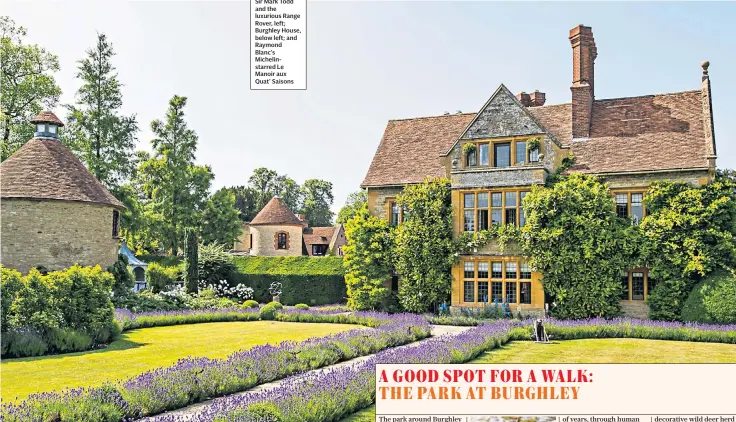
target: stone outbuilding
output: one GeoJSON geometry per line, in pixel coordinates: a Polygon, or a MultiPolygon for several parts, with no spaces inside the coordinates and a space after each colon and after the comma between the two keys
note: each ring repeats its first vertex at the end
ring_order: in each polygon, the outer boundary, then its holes
{"type": "Polygon", "coordinates": [[[329,255],[342,256],[342,248],[347,242],[342,224],[328,227],[310,227],[304,215],[292,213],[279,196],[274,196],[252,221],[243,224],[242,233],[235,243],[233,253],[246,253],[253,256],[324,256],[329,255]]]}
{"type": "Polygon", "coordinates": [[[24,273],[36,267],[51,271],[63,269],[78,263],[84,266],[100,265],[104,268],[116,262],[118,248],[120,212],[124,207],[87,169],[81,161],[60,142],[58,135],[63,124],[52,112],[42,112],[31,121],[36,127],[35,136],[0,165],[0,221],[1,249],[0,261],[5,267],[15,268],[24,273]]]}

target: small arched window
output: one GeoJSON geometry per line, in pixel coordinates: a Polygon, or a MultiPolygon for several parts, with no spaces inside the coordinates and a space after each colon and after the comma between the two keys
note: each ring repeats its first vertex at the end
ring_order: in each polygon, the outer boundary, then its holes
{"type": "Polygon", "coordinates": [[[279,232],[277,235],[277,249],[288,249],[288,234],[284,232],[279,232]]]}
{"type": "Polygon", "coordinates": [[[112,227],[112,236],[114,237],[118,237],[119,235],[119,211],[117,210],[113,210],[112,227]]]}

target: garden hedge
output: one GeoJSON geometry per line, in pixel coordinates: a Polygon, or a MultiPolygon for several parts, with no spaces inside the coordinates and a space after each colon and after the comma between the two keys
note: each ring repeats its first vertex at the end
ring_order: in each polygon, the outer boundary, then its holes
{"type": "Polygon", "coordinates": [[[718,272],[709,276],[694,287],[684,304],[681,313],[681,320],[687,322],[694,322],[728,324],[732,324],[736,323],[736,277],[728,272],[718,272]]]}
{"type": "Polygon", "coordinates": [[[338,303],[344,303],[346,299],[346,288],[344,278],[343,259],[338,257],[326,257],[316,258],[303,256],[295,257],[260,257],[238,256],[233,259],[236,268],[230,279],[231,284],[242,283],[254,289],[254,299],[263,303],[271,302],[272,298],[269,288],[272,283],[277,282],[282,284],[282,292],[280,296],[280,302],[285,305],[294,305],[300,303],[305,303],[311,306],[338,303]]]}

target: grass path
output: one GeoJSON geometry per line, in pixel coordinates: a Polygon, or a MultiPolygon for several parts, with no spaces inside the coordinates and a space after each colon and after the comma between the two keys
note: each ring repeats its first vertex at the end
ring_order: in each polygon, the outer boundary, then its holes
{"type": "Polygon", "coordinates": [[[672,341],[637,339],[586,339],[555,342],[551,344],[536,344],[528,341],[512,342],[484,354],[471,363],[665,363],[736,363],[736,345],[729,344],[672,341]]]}
{"type": "Polygon", "coordinates": [[[105,349],[60,355],[15,359],[4,359],[0,365],[2,400],[22,399],[35,392],[47,392],[68,387],[95,386],[107,381],[125,379],[154,368],[171,365],[179,359],[188,356],[199,357],[222,358],[236,351],[267,343],[274,344],[286,340],[301,341],[311,337],[320,337],[347,330],[362,328],[357,325],[317,323],[301,323],[266,321],[220,322],[148,328],[128,331],[105,349]]]}
{"type": "MultiPolygon", "coordinates": [[[[491,351],[470,362],[471,364],[518,363],[736,363],[736,345],[730,344],[670,341],[638,339],[587,339],[556,342],[552,344],[537,344],[526,341],[512,342],[491,351]]],[[[375,404],[342,420],[341,422],[362,422],[375,421],[375,404]]]]}

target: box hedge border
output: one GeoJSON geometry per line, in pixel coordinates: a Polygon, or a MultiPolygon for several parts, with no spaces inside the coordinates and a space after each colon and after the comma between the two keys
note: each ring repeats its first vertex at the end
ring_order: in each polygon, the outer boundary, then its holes
{"type": "Polygon", "coordinates": [[[311,305],[320,305],[338,303],[344,303],[346,299],[346,288],[344,278],[343,258],[337,257],[322,257],[318,258],[302,256],[292,257],[269,257],[235,256],[233,262],[235,268],[230,279],[231,284],[241,283],[254,289],[254,299],[262,303],[270,302],[272,298],[269,288],[272,283],[279,282],[282,286],[281,303],[287,305],[294,305],[298,303],[305,303],[311,305]]]}

